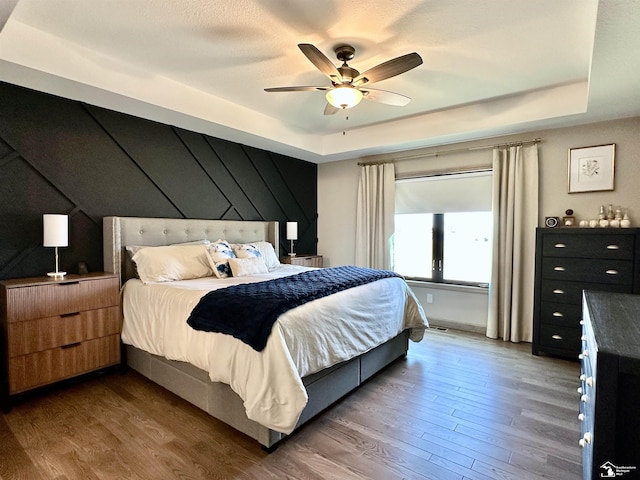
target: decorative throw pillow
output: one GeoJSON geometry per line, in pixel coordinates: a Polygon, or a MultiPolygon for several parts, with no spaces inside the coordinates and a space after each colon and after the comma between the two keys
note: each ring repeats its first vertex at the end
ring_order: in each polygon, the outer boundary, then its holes
{"type": "Polygon", "coordinates": [[[278,257],[275,252],[273,245],[271,243],[264,241],[258,241],[245,244],[238,244],[234,245],[234,250],[238,258],[261,257],[269,270],[271,270],[279,266],[280,264],[278,257]]]}
{"type": "Polygon", "coordinates": [[[250,275],[269,273],[266,265],[261,257],[249,257],[247,258],[230,258],[228,261],[233,277],[238,277],[250,275]]]}
{"type": "Polygon", "coordinates": [[[206,246],[207,249],[214,266],[214,273],[219,278],[226,278],[230,276],[231,272],[228,261],[231,258],[236,258],[233,250],[230,244],[224,240],[220,239],[206,246]]]}
{"type": "Polygon", "coordinates": [[[262,254],[255,244],[248,243],[246,244],[236,244],[232,245],[235,254],[237,258],[255,258],[262,257],[262,254]]]}
{"type": "Polygon", "coordinates": [[[213,275],[212,265],[205,245],[191,245],[177,246],[171,246],[143,247],[137,250],[132,259],[136,264],[139,278],[146,284],[151,283],[200,278],[213,275]]]}

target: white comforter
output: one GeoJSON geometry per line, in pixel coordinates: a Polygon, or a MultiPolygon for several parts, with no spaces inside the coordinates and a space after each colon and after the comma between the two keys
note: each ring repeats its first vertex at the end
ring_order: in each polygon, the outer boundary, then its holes
{"type": "Polygon", "coordinates": [[[228,384],[242,398],[248,418],[279,432],[291,433],[309,397],[300,378],[365,352],[390,339],[406,328],[411,328],[411,340],[421,341],[427,321],[423,311],[404,279],[389,278],[353,288],[304,304],[281,315],[275,324],[264,351],[258,353],[246,344],[228,335],[194,330],[185,322],[191,311],[206,292],[238,283],[256,282],[300,272],[309,268],[284,265],[268,274],[225,279],[211,278],[144,285],[140,280],[132,279],[125,284],[123,295],[124,324],[122,334],[123,342],[168,359],[188,362],[208,372],[211,380],[228,384]]]}

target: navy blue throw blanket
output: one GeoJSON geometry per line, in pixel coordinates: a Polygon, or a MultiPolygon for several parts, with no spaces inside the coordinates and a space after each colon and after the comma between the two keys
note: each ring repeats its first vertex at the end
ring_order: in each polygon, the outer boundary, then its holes
{"type": "Polygon", "coordinates": [[[265,347],[273,325],[280,314],[305,303],[350,288],[372,282],[380,279],[398,276],[395,272],[352,266],[341,266],[307,271],[294,275],[262,282],[236,285],[212,291],[203,296],[191,313],[187,323],[196,330],[222,333],[231,335],[249,345],[256,351],[262,351],[265,347]]]}

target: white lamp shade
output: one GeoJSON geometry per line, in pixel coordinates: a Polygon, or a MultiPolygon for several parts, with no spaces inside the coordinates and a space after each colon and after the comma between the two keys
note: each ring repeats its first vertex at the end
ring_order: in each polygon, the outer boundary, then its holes
{"type": "Polygon", "coordinates": [[[64,247],[68,246],[68,216],[59,214],[43,214],[43,247],[64,247]]]}
{"type": "Polygon", "coordinates": [[[287,240],[297,240],[298,236],[298,226],[297,222],[287,222],[286,225],[286,236],[287,240]]]}

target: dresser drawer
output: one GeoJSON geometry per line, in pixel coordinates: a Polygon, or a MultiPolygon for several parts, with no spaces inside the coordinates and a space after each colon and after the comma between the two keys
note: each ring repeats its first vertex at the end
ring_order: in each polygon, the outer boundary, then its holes
{"type": "Polygon", "coordinates": [[[631,235],[610,234],[584,235],[578,235],[560,234],[548,234],[543,237],[542,252],[543,256],[566,257],[584,258],[595,259],[633,259],[635,236],[631,235]]]}
{"type": "Polygon", "coordinates": [[[15,394],[32,388],[108,366],[117,364],[120,360],[120,338],[118,334],[80,342],[65,346],[19,356],[12,359],[9,368],[9,393],[15,394]]]}
{"type": "Polygon", "coordinates": [[[627,285],[631,286],[633,279],[633,264],[631,261],[619,260],[585,259],[571,258],[560,258],[546,257],[542,259],[542,277],[546,279],[551,279],[604,284],[614,284],[627,285]]]}
{"type": "Polygon", "coordinates": [[[581,304],[582,298],[582,291],[587,290],[602,291],[622,293],[632,293],[632,289],[631,285],[621,284],[591,284],[583,282],[557,280],[551,279],[543,279],[540,286],[542,302],[570,303],[573,304],[581,304]]]}
{"type": "Polygon", "coordinates": [[[581,331],[579,327],[574,327],[555,325],[547,323],[541,323],[540,328],[540,344],[544,346],[576,352],[576,357],[580,349],[581,343],[580,339],[581,335],[581,331]]]}
{"type": "Polygon", "coordinates": [[[8,327],[8,348],[9,358],[72,344],[94,338],[102,337],[118,333],[120,329],[119,307],[110,307],[103,309],[90,310],[72,314],[10,323],[8,327]]]}
{"type": "Polygon", "coordinates": [[[82,281],[72,281],[20,287],[8,289],[6,303],[8,323],[19,321],[63,315],[81,311],[118,305],[119,281],[116,276],[82,281]]]}
{"type": "Polygon", "coordinates": [[[581,317],[582,317],[582,309],[581,305],[548,302],[544,302],[541,306],[541,322],[561,326],[566,326],[579,329],[581,317]]]}

